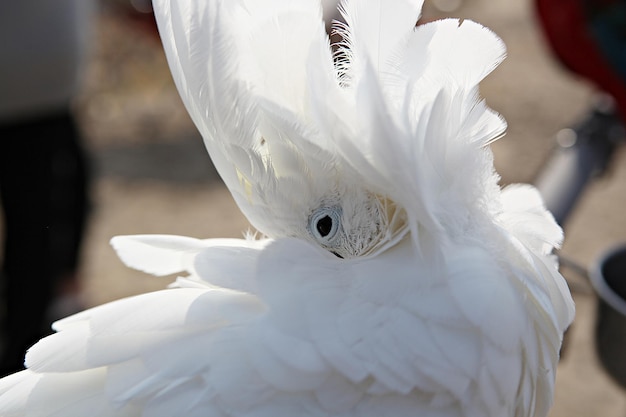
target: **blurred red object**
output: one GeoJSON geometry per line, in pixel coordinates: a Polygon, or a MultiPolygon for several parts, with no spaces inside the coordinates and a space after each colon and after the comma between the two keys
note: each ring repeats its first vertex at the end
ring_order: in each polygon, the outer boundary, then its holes
{"type": "MultiPolygon", "coordinates": [[[[600,89],[612,96],[616,102],[622,119],[626,121],[626,80],[621,77],[619,73],[605,54],[598,38],[593,35],[588,9],[582,0],[536,0],[536,6],[539,19],[549,45],[556,56],[568,69],[592,82],[600,89]]],[[[607,0],[587,1],[597,8],[606,7],[618,2],[607,0]]]]}

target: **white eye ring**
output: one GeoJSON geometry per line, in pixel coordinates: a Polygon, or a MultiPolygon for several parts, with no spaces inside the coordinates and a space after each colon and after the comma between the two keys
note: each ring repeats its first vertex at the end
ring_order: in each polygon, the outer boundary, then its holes
{"type": "Polygon", "coordinates": [[[312,236],[321,244],[326,246],[331,245],[333,241],[338,235],[340,228],[342,213],[341,207],[337,206],[333,206],[331,207],[322,207],[318,209],[310,215],[308,229],[312,236]]]}

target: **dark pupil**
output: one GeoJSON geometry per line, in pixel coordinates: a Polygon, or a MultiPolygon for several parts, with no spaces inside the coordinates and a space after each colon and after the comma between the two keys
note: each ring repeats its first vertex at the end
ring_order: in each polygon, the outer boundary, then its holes
{"type": "Polygon", "coordinates": [[[327,215],[322,218],[317,222],[316,227],[317,230],[322,237],[325,237],[331,232],[333,223],[331,218],[327,215]]]}

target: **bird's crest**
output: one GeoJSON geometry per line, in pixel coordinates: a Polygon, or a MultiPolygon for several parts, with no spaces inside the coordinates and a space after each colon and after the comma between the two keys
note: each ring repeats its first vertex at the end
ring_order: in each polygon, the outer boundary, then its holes
{"type": "Polygon", "coordinates": [[[392,202],[396,218],[384,217],[397,228],[383,240],[390,242],[410,228],[415,236],[445,236],[444,228],[464,228],[463,221],[490,205],[489,189],[497,186],[490,152],[485,146],[503,133],[506,126],[502,118],[488,108],[478,97],[478,84],[505,56],[503,43],[489,30],[471,21],[445,20],[415,27],[422,7],[422,0],[344,0],[339,6],[347,24],[335,23],[336,30],[343,38],[334,56],[323,25],[320,3],[306,0],[225,1],[159,0],[156,12],[171,69],[186,106],[199,129],[215,165],[238,204],[253,226],[270,237],[293,235],[292,224],[305,223],[315,208],[331,196],[359,185],[386,202],[392,202]],[[482,201],[475,201],[475,195],[486,195],[482,201]]]}

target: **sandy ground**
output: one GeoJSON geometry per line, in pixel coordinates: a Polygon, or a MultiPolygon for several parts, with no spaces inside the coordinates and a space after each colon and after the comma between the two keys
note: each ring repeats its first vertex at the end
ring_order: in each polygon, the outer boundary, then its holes
{"type": "MultiPolygon", "coordinates": [[[[84,250],[83,276],[88,303],[93,305],[132,294],[163,288],[172,278],[154,278],[127,269],[118,261],[108,243],[110,237],[121,234],[166,233],[203,237],[239,237],[249,227],[213,170],[200,139],[182,107],[172,83],[158,40],[147,31],[114,14],[107,12],[100,14],[95,27],[95,37],[83,90],[77,105],[94,169],[93,196],[94,208],[84,250]]],[[[531,181],[552,148],[554,133],[581,117],[589,103],[591,88],[562,71],[552,59],[543,44],[527,0],[466,0],[454,15],[479,21],[492,29],[503,38],[508,47],[508,59],[482,84],[482,92],[492,107],[503,114],[509,123],[508,135],[493,146],[498,170],[505,183],[531,181]]],[[[572,330],[570,347],[559,368],[556,401],[551,416],[584,416],[623,417],[626,413],[625,395],[606,376],[596,360],[593,343],[593,329],[595,317],[595,296],[590,293],[576,294],[577,318],[572,330]]],[[[563,254],[589,268],[602,252],[616,243],[626,241],[626,153],[620,151],[608,176],[595,181],[587,191],[567,225],[563,254]]],[[[428,4],[425,16],[433,18],[441,15],[428,4]]],[[[580,282],[572,273],[567,279],[580,282]]]]}

